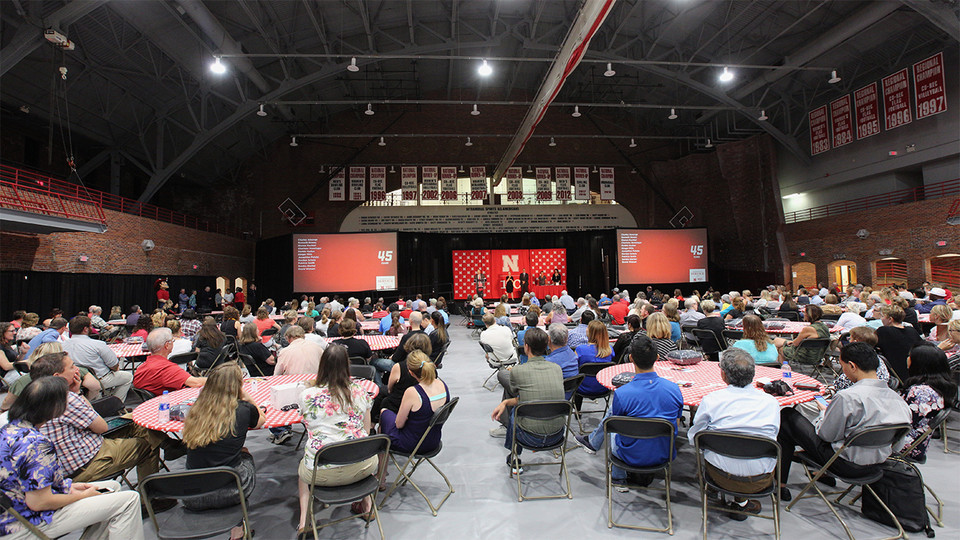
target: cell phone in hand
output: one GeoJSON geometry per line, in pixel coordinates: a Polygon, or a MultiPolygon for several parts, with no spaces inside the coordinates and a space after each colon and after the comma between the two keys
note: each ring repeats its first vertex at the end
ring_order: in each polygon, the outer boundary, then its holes
{"type": "Polygon", "coordinates": [[[814,398],[816,402],[824,407],[828,407],[828,401],[827,403],[826,399],[822,396],[819,395],[814,398]]]}
{"type": "Polygon", "coordinates": [[[108,488],[97,488],[97,491],[100,493],[109,493],[112,491],[108,488]]]}

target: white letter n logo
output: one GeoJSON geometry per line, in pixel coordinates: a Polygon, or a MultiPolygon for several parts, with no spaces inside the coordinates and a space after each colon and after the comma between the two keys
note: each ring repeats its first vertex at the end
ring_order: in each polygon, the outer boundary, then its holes
{"type": "Polygon", "coordinates": [[[519,272],[519,268],[518,255],[514,255],[510,256],[506,255],[502,255],[502,271],[507,272],[519,272]]]}

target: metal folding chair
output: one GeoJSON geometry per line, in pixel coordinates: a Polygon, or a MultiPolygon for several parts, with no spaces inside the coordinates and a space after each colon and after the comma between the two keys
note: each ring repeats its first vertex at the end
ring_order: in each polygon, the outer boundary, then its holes
{"type": "Polygon", "coordinates": [[[159,538],[164,540],[206,538],[227,533],[240,522],[244,530],[244,538],[248,540],[252,538],[246,498],[243,492],[242,481],[237,472],[231,467],[216,467],[173,472],[155,473],[140,481],[138,490],[159,538]],[[239,504],[231,507],[193,512],[179,506],[165,513],[159,521],[150,502],[158,498],[186,500],[196,499],[234,484],[239,494],[239,504]]]}
{"type": "Polygon", "coordinates": [[[501,359],[496,353],[490,345],[480,342],[480,345],[485,353],[485,358],[489,366],[493,371],[484,381],[481,386],[490,391],[494,391],[497,385],[495,384],[491,387],[486,386],[490,379],[496,376],[500,368],[516,364],[518,360],[515,355],[505,359],[501,359]]]}
{"type": "Polygon", "coordinates": [[[727,430],[714,430],[698,432],[694,439],[697,464],[697,473],[700,490],[704,540],[707,538],[708,508],[707,487],[735,497],[749,498],[759,496],[770,496],[772,501],[772,515],[749,514],[726,507],[716,508],[728,513],[734,512],[773,520],[776,540],[780,537],[779,507],[781,446],[775,440],[727,430]],[[735,492],[720,486],[710,478],[706,470],[706,463],[703,453],[705,449],[726,457],[737,459],[749,459],[772,458],[777,459],[769,487],[756,493],[745,493],[735,492]]]}
{"type": "Polygon", "coordinates": [[[406,452],[393,448],[390,453],[390,458],[400,474],[395,480],[380,502],[381,508],[389,496],[398,488],[408,483],[412,485],[425,500],[430,508],[433,516],[437,515],[440,508],[454,491],[453,487],[446,475],[442,472],[432,460],[439,454],[442,448],[442,443],[435,449],[428,452],[420,452],[420,447],[434,428],[439,429],[447,420],[459,401],[459,398],[453,398],[434,413],[424,433],[412,451],[406,452]],[[435,506],[429,498],[417,484],[411,478],[420,465],[424,460],[433,467],[446,483],[447,489],[439,503],[435,506]],[[402,467],[397,460],[397,456],[406,459],[402,467]]]}
{"type": "Polygon", "coordinates": [[[568,436],[573,407],[572,402],[565,400],[540,400],[517,404],[514,410],[514,421],[512,427],[512,434],[511,455],[513,459],[511,466],[515,469],[519,469],[519,459],[516,451],[518,447],[536,451],[559,450],[560,461],[554,461],[527,463],[525,467],[552,465],[560,465],[560,474],[566,479],[566,491],[560,494],[532,497],[524,496],[520,478],[521,474],[511,475],[516,477],[518,493],[518,501],[529,500],[563,498],[572,499],[572,494],[567,466],[565,460],[567,435],[568,436]],[[521,418],[527,418],[545,420],[558,418],[566,416],[562,436],[557,443],[540,446],[532,446],[521,443],[517,439],[517,429],[521,418]]]}
{"type": "Polygon", "coordinates": [[[51,540],[50,537],[41,532],[36,526],[25,518],[13,508],[12,502],[6,494],[0,492],[0,510],[10,514],[20,523],[24,526],[24,528],[40,540],[51,540]]]}
{"type": "Polygon", "coordinates": [[[371,381],[375,378],[376,369],[373,365],[362,365],[352,364],[349,366],[351,377],[356,377],[366,379],[371,381]]]}
{"type": "Polygon", "coordinates": [[[929,506],[926,507],[928,512],[940,528],[945,526],[942,520],[943,502],[936,493],[926,482],[922,480],[923,477],[919,469],[915,464],[920,464],[925,463],[926,459],[918,461],[910,457],[910,453],[918,446],[933,435],[936,430],[945,424],[948,417],[952,412],[949,406],[939,412],[928,424],[927,428],[909,445],[901,450],[893,457],[904,461],[910,464],[916,471],[922,482],[924,487],[937,503],[937,509],[935,513],[929,506]]]}
{"type": "MultiPolygon", "coordinates": [[[[796,347],[797,353],[797,359],[790,362],[793,368],[802,373],[800,366],[806,366],[811,367],[811,376],[815,379],[821,376],[823,369],[828,367],[824,365],[826,352],[831,344],[831,338],[806,338],[796,347]],[[811,357],[815,360],[809,361],[800,360],[801,352],[806,350],[814,351],[811,357]]],[[[824,383],[827,383],[826,379],[821,377],[824,383]]],[[[832,373],[832,366],[830,370],[832,373]]]]}
{"type": "Polygon", "coordinates": [[[669,421],[659,418],[639,418],[624,416],[610,416],[603,421],[604,436],[619,435],[635,439],[650,439],[667,438],[669,442],[668,460],[661,464],[641,467],[630,465],[612,453],[611,444],[605,444],[606,482],[608,513],[608,528],[616,527],[655,532],[666,532],[673,535],[672,511],[670,500],[670,487],[672,463],[674,459],[675,437],[675,426],[669,421]],[[634,489],[664,491],[667,515],[667,526],[663,528],[648,527],[615,522],[613,518],[613,495],[612,470],[614,466],[629,472],[647,474],[663,471],[665,482],[664,488],[644,486],[629,486],[634,489]]]}
{"type": "MultiPolygon", "coordinates": [[[[611,398],[613,394],[613,390],[608,390],[602,394],[596,395],[581,394],[578,387],[573,394],[574,412],[578,422],[578,430],[580,434],[584,434],[582,423],[582,415],[586,414],[601,413],[605,415],[609,407],[611,398]],[[575,402],[577,395],[583,399],[588,399],[592,400],[603,399],[605,404],[604,410],[595,410],[583,411],[576,409],[575,402]]],[[[597,373],[606,368],[615,365],[613,362],[600,362],[598,363],[587,363],[580,366],[580,373],[584,379],[589,377],[596,378],[597,373]]]]}
{"type": "Polygon", "coordinates": [[[895,523],[899,534],[885,540],[906,538],[906,534],[895,515],[876,494],[870,485],[884,476],[880,464],[876,465],[870,473],[860,477],[847,477],[838,475],[833,470],[828,473],[849,485],[844,491],[824,493],[817,483],[847,447],[868,447],[873,448],[891,446],[901,439],[910,429],[909,424],[896,424],[863,429],[850,435],[823,466],[813,461],[804,451],[796,454],[809,480],[808,483],[786,508],[788,512],[800,500],[813,497],[813,495],[805,495],[812,487],[841,524],[850,540],[855,540],[849,528],[826,495],[838,495],[834,502],[839,505],[844,497],[857,485],[870,492],[878,501],[895,523]],[[810,466],[816,470],[816,474],[811,474],[810,466]]]}

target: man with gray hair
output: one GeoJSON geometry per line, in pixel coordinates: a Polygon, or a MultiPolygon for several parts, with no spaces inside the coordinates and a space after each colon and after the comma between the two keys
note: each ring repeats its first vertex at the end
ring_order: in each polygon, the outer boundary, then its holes
{"type": "Polygon", "coordinates": [[[92,327],[96,329],[98,333],[106,339],[107,338],[111,337],[119,331],[119,328],[109,325],[102,317],[102,307],[95,305],[91,305],[88,309],[88,315],[91,321],[92,327]]]}
{"type": "Polygon", "coordinates": [[[579,322],[584,311],[588,310],[588,301],[583,297],[579,297],[576,303],[577,309],[570,315],[570,319],[574,322],[580,323],[579,322]]]}
{"type": "MultiPolygon", "coordinates": [[[[720,364],[722,379],[727,384],[726,388],[708,394],[702,399],[693,424],[688,431],[688,438],[692,444],[697,433],[702,431],[725,430],[777,440],[780,424],[780,407],[777,400],[754,386],[755,362],[748,352],[731,346],[721,354],[720,364]]],[[[738,459],[719,455],[705,450],[706,472],[716,484],[726,489],[743,493],[756,493],[770,486],[774,479],[776,458],[738,459]]],[[[731,509],[752,513],[760,513],[761,507],[759,500],[737,499],[729,504],[731,509]]],[[[730,513],[731,518],[740,521],[745,520],[747,515],[730,513]]]]}
{"type": "Polygon", "coordinates": [[[546,356],[545,359],[560,366],[564,378],[575,376],[579,373],[579,366],[577,354],[568,346],[568,330],[565,325],[558,323],[552,323],[547,329],[549,340],[549,352],[546,356]]]}
{"type": "Polygon", "coordinates": [[[699,304],[696,298],[692,297],[688,297],[684,302],[685,311],[681,313],[679,323],[681,327],[686,326],[691,326],[696,325],[697,321],[704,318],[704,314],[698,311],[699,304]]]}
{"type": "Polygon", "coordinates": [[[193,377],[181,367],[168,360],[175,341],[169,328],[164,327],[152,330],[145,341],[151,353],[136,370],[133,381],[134,388],[146,390],[156,395],[161,395],[164,390],[174,391],[186,387],[199,387],[205,385],[206,377],[193,377]]]}

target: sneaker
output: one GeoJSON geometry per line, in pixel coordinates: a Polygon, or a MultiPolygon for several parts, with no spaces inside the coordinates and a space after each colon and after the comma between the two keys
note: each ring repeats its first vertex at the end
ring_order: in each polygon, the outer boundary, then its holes
{"type": "Polygon", "coordinates": [[[507,430],[505,426],[502,425],[491,429],[489,431],[490,436],[496,438],[505,438],[507,430]]]}
{"type": "Polygon", "coordinates": [[[522,462],[518,457],[516,461],[516,465],[514,465],[513,461],[509,455],[505,464],[509,467],[511,471],[511,475],[518,475],[523,474],[524,471],[522,466],[522,462]]]}
{"type": "Polygon", "coordinates": [[[282,445],[293,437],[293,431],[285,431],[282,433],[274,436],[272,443],[278,445],[282,445]]]}
{"type": "MultiPolygon", "coordinates": [[[[760,502],[756,500],[747,500],[744,505],[734,502],[726,503],[729,509],[752,514],[759,514],[762,507],[760,502]]],[[[748,516],[744,514],[731,512],[727,514],[729,518],[738,521],[745,521],[748,516]]]]}
{"type": "Polygon", "coordinates": [[[625,493],[629,492],[629,487],[625,479],[612,479],[612,485],[615,491],[619,493],[625,493]]]}
{"type": "Polygon", "coordinates": [[[267,437],[267,441],[271,443],[274,443],[275,439],[275,437],[271,432],[267,437]]]}
{"type": "Polygon", "coordinates": [[[587,436],[581,435],[576,435],[575,440],[578,446],[582,447],[586,453],[593,455],[598,451],[590,445],[589,440],[587,436]]]}

